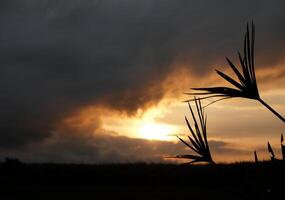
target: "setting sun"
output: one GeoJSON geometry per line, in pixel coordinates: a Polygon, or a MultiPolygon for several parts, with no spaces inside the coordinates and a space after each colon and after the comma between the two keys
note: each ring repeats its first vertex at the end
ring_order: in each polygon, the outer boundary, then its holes
{"type": "MultiPolygon", "coordinates": [[[[132,116],[122,115],[114,113],[114,114],[105,115],[102,118],[104,122],[101,126],[106,130],[118,133],[118,135],[132,138],[136,138],[152,140],[171,141],[175,141],[176,139],[174,136],[181,132],[183,128],[180,124],[170,123],[166,123],[163,121],[170,120],[165,118],[170,113],[166,110],[173,106],[177,105],[164,102],[161,103],[154,107],[149,108],[144,111],[138,111],[138,115],[132,116]]],[[[176,116],[175,114],[172,114],[172,118],[176,116]]]]}
{"type": "Polygon", "coordinates": [[[167,125],[161,124],[150,123],[148,124],[143,124],[139,129],[139,134],[141,138],[155,140],[170,140],[171,134],[173,131],[171,127],[167,125]]]}

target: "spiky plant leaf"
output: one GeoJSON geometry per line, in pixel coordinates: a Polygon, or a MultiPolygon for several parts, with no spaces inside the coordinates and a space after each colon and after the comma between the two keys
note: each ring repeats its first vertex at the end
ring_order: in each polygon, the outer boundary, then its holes
{"type": "Polygon", "coordinates": [[[177,136],[179,140],[189,148],[194,151],[197,155],[190,154],[188,155],[178,155],[174,157],[177,158],[189,159],[192,161],[188,164],[199,162],[203,162],[214,163],[212,159],[207,139],[206,124],[206,119],[201,103],[200,99],[195,99],[196,111],[196,116],[189,102],[189,108],[191,112],[191,115],[193,119],[194,125],[191,126],[186,116],[185,120],[189,130],[192,136],[188,136],[188,138],[190,143],[187,142],[181,138],[177,136]]]}
{"type": "Polygon", "coordinates": [[[255,163],[256,163],[260,162],[258,160],[257,152],[255,150],[254,153],[255,163]]]}
{"type": "MultiPolygon", "coordinates": [[[[217,70],[216,71],[218,74],[220,76],[235,88],[224,87],[220,87],[198,88],[193,88],[193,90],[204,91],[204,92],[195,93],[195,95],[223,95],[220,97],[227,97],[231,98],[236,97],[240,97],[252,99],[259,99],[259,93],[256,81],[254,63],[254,26],[252,23],[252,30],[251,28],[252,33],[250,38],[249,29],[247,25],[247,30],[245,35],[244,48],[243,56],[239,55],[240,64],[242,68],[242,72],[234,65],[230,59],[226,58],[229,65],[237,77],[238,81],[235,80],[221,71],[217,70]]],[[[213,98],[209,96],[205,98],[213,98]]]]}
{"type": "Polygon", "coordinates": [[[197,145],[195,143],[193,148],[190,144],[189,144],[186,142],[181,138],[177,136],[179,140],[183,143],[188,147],[194,151],[199,154],[199,151],[195,149],[199,149],[195,146],[197,145]],[[195,148],[194,149],[194,147],[195,147],[195,148]]]}
{"type": "Polygon", "coordinates": [[[284,142],[283,135],[282,133],[281,136],[281,146],[282,158],[284,162],[285,160],[285,145],[283,145],[283,140],[284,142]]]}
{"type": "Polygon", "coordinates": [[[269,142],[267,144],[269,153],[271,154],[271,158],[272,160],[275,159],[275,155],[273,150],[269,142]]]}
{"type": "MultiPolygon", "coordinates": [[[[207,106],[219,101],[226,99],[234,98],[238,97],[256,100],[261,103],[281,120],[285,123],[285,118],[282,116],[260,98],[259,92],[256,79],[254,61],[254,52],[255,32],[255,28],[253,22],[251,25],[251,31],[247,24],[246,32],[244,37],[244,41],[243,56],[239,51],[238,54],[241,70],[235,65],[233,63],[230,59],[226,58],[227,61],[230,67],[233,71],[236,76],[237,76],[238,80],[236,80],[228,75],[216,69],[217,74],[223,78],[226,81],[233,87],[212,87],[190,88],[198,92],[191,92],[185,94],[192,95],[199,95],[203,96],[199,99],[219,98],[211,102],[207,106]]],[[[194,101],[194,99],[190,99],[186,101],[194,101]]]]}

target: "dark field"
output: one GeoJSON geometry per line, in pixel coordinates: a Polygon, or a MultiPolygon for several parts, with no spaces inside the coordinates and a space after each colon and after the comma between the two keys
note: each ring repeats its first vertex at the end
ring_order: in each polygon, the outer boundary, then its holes
{"type": "Polygon", "coordinates": [[[222,164],[209,166],[205,165],[188,166],[184,165],[148,164],[99,165],[55,164],[34,164],[6,163],[0,164],[0,187],[1,195],[0,199],[10,199],[14,198],[19,199],[104,199],[234,199],[284,199],[285,182],[285,166],[283,162],[262,162],[258,164],[250,163],[222,164]]]}

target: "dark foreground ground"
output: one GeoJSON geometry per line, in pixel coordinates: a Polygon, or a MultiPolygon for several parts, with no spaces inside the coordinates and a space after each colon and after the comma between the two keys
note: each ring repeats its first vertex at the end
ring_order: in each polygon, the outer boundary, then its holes
{"type": "Polygon", "coordinates": [[[99,165],[52,164],[36,164],[6,163],[0,164],[0,199],[47,199],[51,200],[56,199],[142,199],[189,199],[227,199],[231,200],[240,199],[285,199],[285,164],[281,162],[263,162],[258,164],[250,163],[224,164],[220,164],[213,166],[197,166],[150,164],[99,165]]]}

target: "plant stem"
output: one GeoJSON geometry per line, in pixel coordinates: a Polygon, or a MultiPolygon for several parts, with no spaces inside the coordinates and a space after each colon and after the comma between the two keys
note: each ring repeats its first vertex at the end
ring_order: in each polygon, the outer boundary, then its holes
{"type": "Polygon", "coordinates": [[[270,106],[260,98],[257,100],[261,103],[273,113],[282,121],[283,121],[284,124],[285,122],[285,118],[283,117],[270,106]]]}

